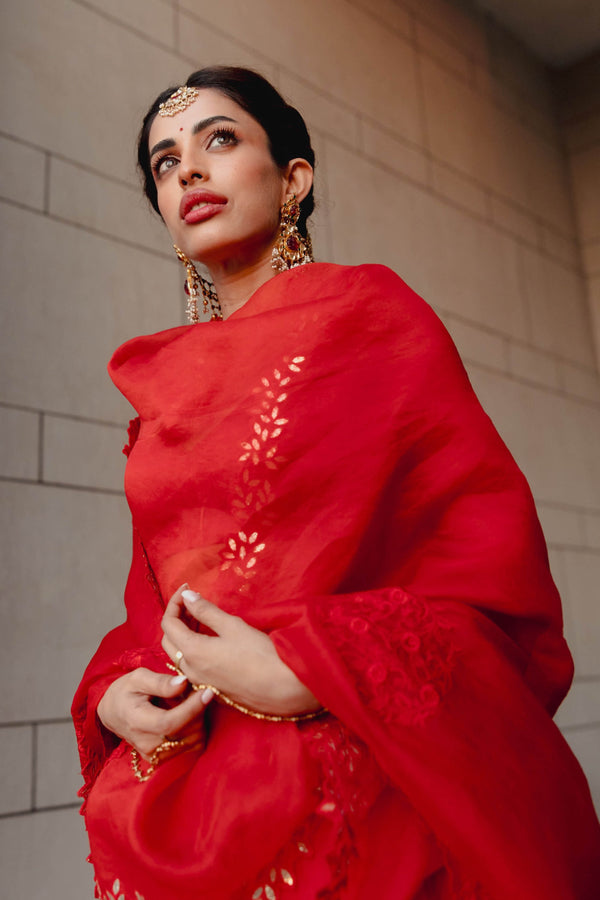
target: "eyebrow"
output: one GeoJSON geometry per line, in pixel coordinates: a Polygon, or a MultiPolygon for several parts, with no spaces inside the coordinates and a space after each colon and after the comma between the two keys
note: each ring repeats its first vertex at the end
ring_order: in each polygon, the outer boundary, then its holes
{"type": "MultiPolygon", "coordinates": [[[[196,135],[217,122],[224,121],[236,123],[236,120],[230,117],[222,115],[216,115],[199,121],[192,127],[192,134],[196,135]]],[[[149,154],[151,159],[158,151],[171,148],[176,146],[176,141],[172,138],[165,138],[154,145],[149,154]]]]}

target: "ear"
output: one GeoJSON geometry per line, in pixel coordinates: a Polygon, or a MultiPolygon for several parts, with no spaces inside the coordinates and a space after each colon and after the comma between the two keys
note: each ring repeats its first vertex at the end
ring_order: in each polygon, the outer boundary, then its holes
{"type": "Polygon", "coordinates": [[[295,194],[298,201],[300,203],[309,192],[313,183],[313,169],[307,160],[301,158],[297,158],[289,161],[284,172],[284,190],[282,203],[288,200],[295,194]]]}

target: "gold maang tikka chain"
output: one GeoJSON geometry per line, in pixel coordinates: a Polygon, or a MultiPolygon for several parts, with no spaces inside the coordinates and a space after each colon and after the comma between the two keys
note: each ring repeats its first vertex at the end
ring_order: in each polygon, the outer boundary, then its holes
{"type": "Polygon", "coordinates": [[[206,316],[210,312],[210,321],[223,319],[220,303],[214,285],[198,273],[193,262],[189,259],[177,245],[173,245],[178,258],[186,268],[186,279],[185,288],[187,296],[187,316],[189,324],[195,324],[201,321],[198,310],[198,299],[202,294],[203,311],[206,316]]]}

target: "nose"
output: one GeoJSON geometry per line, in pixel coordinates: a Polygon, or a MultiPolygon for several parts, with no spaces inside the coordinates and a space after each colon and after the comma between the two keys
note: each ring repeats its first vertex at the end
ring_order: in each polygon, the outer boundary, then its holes
{"type": "Polygon", "coordinates": [[[188,168],[184,169],[180,164],[179,171],[179,182],[182,187],[186,187],[190,185],[193,181],[195,179],[201,180],[203,177],[202,173],[192,168],[188,168]]]}
{"type": "Polygon", "coordinates": [[[181,156],[178,174],[179,182],[182,187],[187,187],[196,179],[201,180],[206,177],[198,160],[195,154],[189,152],[181,156]]]}

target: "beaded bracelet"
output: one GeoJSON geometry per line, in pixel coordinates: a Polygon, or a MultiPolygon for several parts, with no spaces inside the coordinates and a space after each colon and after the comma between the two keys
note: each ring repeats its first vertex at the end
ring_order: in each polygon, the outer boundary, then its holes
{"type": "Polygon", "coordinates": [[[182,738],[170,738],[166,737],[155,749],[149,758],[148,768],[143,772],[141,764],[141,757],[137,749],[131,746],[131,766],[135,776],[140,782],[144,782],[148,780],[161,762],[161,755],[170,750],[175,749],[192,749],[201,752],[205,749],[206,741],[204,737],[199,740],[192,736],[187,736],[182,738]]]}
{"type": "Polygon", "coordinates": [[[160,762],[160,758],[161,754],[169,750],[184,745],[184,740],[180,739],[171,739],[165,738],[161,744],[156,747],[149,759],[149,765],[145,772],[142,771],[140,755],[136,748],[131,747],[131,765],[135,776],[140,782],[144,782],[148,780],[156,769],[160,762]]]}
{"type": "MultiPolygon", "coordinates": [[[[225,705],[235,709],[241,713],[260,720],[276,722],[299,722],[308,721],[319,717],[325,715],[328,711],[324,706],[315,711],[294,715],[280,715],[263,713],[249,708],[233,700],[217,688],[212,685],[203,683],[197,684],[190,683],[193,690],[197,692],[209,689],[213,692],[216,698],[225,705]]],[[[178,674],[182,674],[176,666],[171,663],[166,663],[167,667],[178,674]]]]}
{"type": "Polygon", "coordinates": [[[324,715],[327,711],[323,706],[315,711],[294,715],[282,715],[263,713],[249,708],[235,701],[223,693],[212,685],[200,683],[191,685],[193,690],[202,692],[208,689],[212,691],[220,702],[244,714],[256,719],[273,722],[301,722],[311,720],[324,715]]]}

